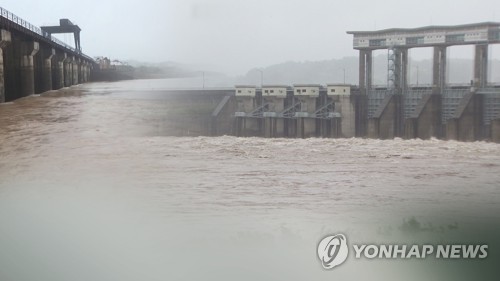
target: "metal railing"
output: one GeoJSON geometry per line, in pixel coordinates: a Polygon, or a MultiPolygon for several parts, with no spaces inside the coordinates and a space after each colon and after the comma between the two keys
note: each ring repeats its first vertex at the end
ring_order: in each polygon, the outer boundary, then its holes
{"type": "Polygon", "coordinates": [[[66,49],[79,54],[85,58],[93,61],[92,58],[84,54],[80,51],[60,40],[56,38],[49,33],[44,31],[39,27],[34,25],[19,17],[4,8],[0,7],[0,16],[20,26],[45,38],[66,49]]]}

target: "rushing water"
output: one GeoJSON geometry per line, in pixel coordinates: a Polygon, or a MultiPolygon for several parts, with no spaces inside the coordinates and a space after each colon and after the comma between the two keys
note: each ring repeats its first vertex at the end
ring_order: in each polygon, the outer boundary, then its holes
{"type": "Polygon", "coordinates": [[[168,133],[169,111],[175,102],[162,92],[168,80],[89,84],[30,97],[0,105],[0,280],[330,280],[341,277],[387,279],[407,279],[417,273],[417,280],[427,279],[422,271],[393,264],[377,266],[369,262],[351,260],[336,271],[323,271],[315,254],[317,242],[328,233],[346,232],[351,239],[367,242],[430,239],[456,239],[481,227],[482,239],[498,230],[500,215],[500,145],[486,142],[465,143],[435,140],[301,139],[277,139],[222,137],[173,137],[168,133]],[[403,221],[414,217],[422,224],[409,237],[401,238],[403,221]]]}

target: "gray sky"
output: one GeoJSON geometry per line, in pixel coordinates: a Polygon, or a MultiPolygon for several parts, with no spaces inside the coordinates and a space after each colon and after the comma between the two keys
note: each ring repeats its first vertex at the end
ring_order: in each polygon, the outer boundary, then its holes
{"type": "MultiPolygon", "coordinates": [[[[253,67],[261,67],[287,61],[305,61],[324,60],[358,55],[352,48],[352,37],[346,34],[346,30],[371,30],[395,27],[414,27],[430,25],[449,25],[488,21],[500,21],[500,5],[498,0],[477,0],[473,1],[453,0],[421,0],[412,2],[397,0],[374,1],[362,0],[339,1],[335,0],[119,0],[64,0],[46,0],[42,1],[24,0],[2,0],[1,6],[35,25],[57,24],[59,18],[68,18],[82,27],[82,48],[85,53],[92,56],[101,55],[124,60],[131,59],[150,62],[173,61],[200,65],[206,68],[233,74],[241,74],[253,67]]],[[[72,37],[66,36],[62,38],[70,41],[72,37]]]]}

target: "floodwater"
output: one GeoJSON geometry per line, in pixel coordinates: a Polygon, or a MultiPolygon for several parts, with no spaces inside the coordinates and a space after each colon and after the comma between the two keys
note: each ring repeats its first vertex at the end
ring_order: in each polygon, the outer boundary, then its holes
{"type": "Polygon", "coordinates": [[[498,232],[500,217],[500,145],[486,142],[465,143],[436,140],[300,139],[277,139],[222,137],[174,137],[168,132],[172,122],[168,114],[176,102],[163,92],[170,82],[164,80],[87,84],[26,98],[0,105],[0,280],[324,280],[360,278],[379,280],[428,280],[440,275],[439,280],[456,280],[457,276],[431,266],[432,260],[417,264],[400,261],[375,262],[350,258],[345,264],[331,271],[323,270],[316,254],[317,243],[328,234],[345,233],[349,240],[364,243],[411,241],[470,241],[470,232],[478,241],[495,244],[487,238],[498,232]],[[405,232],[405,222],[414,218],[421,224],[405,232]]]}

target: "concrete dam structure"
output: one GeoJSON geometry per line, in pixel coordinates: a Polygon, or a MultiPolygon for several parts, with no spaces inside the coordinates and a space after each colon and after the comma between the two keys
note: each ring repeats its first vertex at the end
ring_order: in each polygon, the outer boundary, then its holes
{"type": "MultiPolygon", "coordinates": [[[[435,26],[407,29],[396,28],[376,31],[350,31],[346,33],[353,35],[353,48],[359,51],[359,86],[340,84],[328,84],[262,85],[258,87],[251,85],[240,85],[231,90],[225,89],[181,90],[172,99],[183,105],[172,111],[179,128],[172,130],[195,135],[223,135],[302,138],[313,137],[342,138],[363,137],[384,139],[401,138],[435,138],[465,141],[488,140],[500,142],[500,86],[488,82],[488,45],[500,43],[500,23],[487,22],[454,26],[435,26]],[[447,60],[448,48],[457,45],[474,45],[473,78],[469,86],[455,86],[448,84],[446,77],[448,70],[447,60]],[[432,85],[426,87],[410,85],[408,79],[409,49],[431,47],[433,52],[432,85]],[[387,86],[377,88],[373,84],[373,54],[374,50],[388,50],[387,86]]],[[[67,19],[61,19],[59,26],[37,27],[0,7],[0,103],[39,93],[88,82],[98,66],[92,58],[82,53],[80,41],[80,28],[67,19]],[[72,47],[52,36],[56,33],[73,33],[76,47],[72,47]]]]}
{"type": "Polygon", "coordinates": [[[0,7],[0,102],[10,101],[27,96],[82,83],[89,81],[90,73],[95,63],[93,59],[81,52],[79,34],[81,29],[66,19],[60,19],[61,26],[41,27],[35,26],[0,7]],[[65,33],[70,32],[75,34],[75,49],[52,36],[53,33],[65,33]]]}
{"type": "Polygon", "coordinates": [[[353,35],[353,48],[359,50],[359,84],[360,94],[366,99],[365,118],[363,133],[366,137],[386,139],[397,137],[426,139],[433,137],[466,141],[472,141],[490,138],[498,142],[496,121],[500,116],[500,85],[495,85],[488,82],[488,45],[500,43],[500,23],[487,22],[454,26],[433,26],[409,29],[389,29],[377,31],[351,31],[346,33],[353,35]],[[475,49],[473,79],[469,87],[453,87],[447,84],[447,48],[458,45],[473,45],[475,49]],[[432,86],[426,88],[409,86],[408,81],[408,52],[410,48],[432,47],[433,51],[432,86]],[[379,49],[386,49],[388,53],[388,75],[387,88],[374,88],[372,82],[372,52],[379,49]]]}
{"type": "Polygon", "coordinates": [[[235,115],[235,135],[241,136],[286,137],[297,137],[301,138],[312,137],[352,137],[356,135],[355,116],[356,99],[357,95],[351,95],[351,91],[357,91],[349,85],[333,84],[325,86],[312,84],[290,86],[282,85],[265,85],[260,89],[250,86],[236,86],[235,97],[237,105],[235,115]]]}
{"type": "Polygon", "coordinates": [[[292,87],[285,85],[265,85],[260,88],[253,86],[236,86],[234,97],[237,109],[234,113],[233,133],[238,136],[289,137],[362,137],[385,139],[391,139],[397,137],[409,139],[416,138],[425,139],[436,138],[465,141],[488,140],[500,142],[500,86],[488,82],[488,45],[500,43],[500,23],[482,23],[454,26],[433,26],[410,29],[391,29],[376,31],[351,31],[347,33],[354,35],[353,48],[359,50],[359,87],[347,85],[296,85],[292,87]],[[447,48],[457,45],[473,45],[475,49],[473,78],[469,86],[454,86],[447,83],[447,48]],[[410,85],[408,79],[409,48],[433,47],[432,85],[426,87],[410,85]],[[374,87],[372,82],[373,72],[372,52],[381,49],[388,50],[387,87],[374,87]]]}

